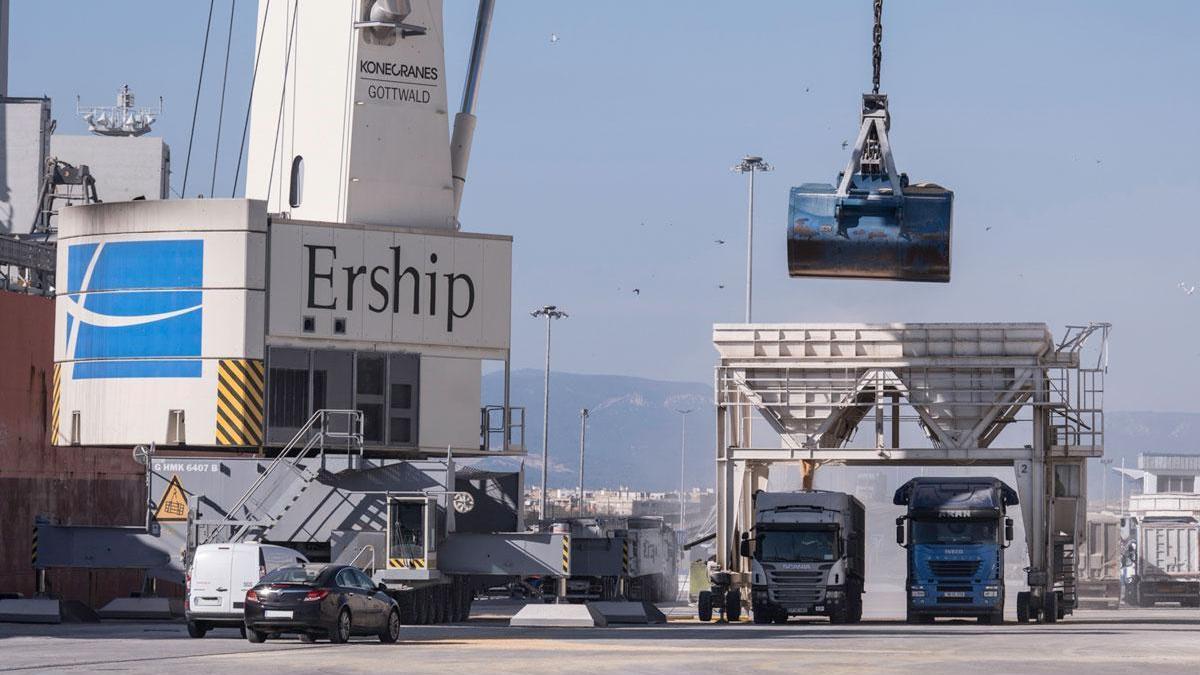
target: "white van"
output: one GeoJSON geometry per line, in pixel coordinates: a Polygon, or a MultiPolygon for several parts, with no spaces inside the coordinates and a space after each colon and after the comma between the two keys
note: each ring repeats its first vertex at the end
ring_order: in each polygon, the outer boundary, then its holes
{"type": "Polygon", "coordinates": [[[189,636],[196,638],[202,638],[210,628],[221,626],[244,627],[244,599],[246,592],[268,573],[284,566],[307,563],[307,557],[293,550],[279,546],[256,543],[233,543],[229,544],[204,544],[197,547],[186,578],[185,599],[185,611],[189,636]]]}

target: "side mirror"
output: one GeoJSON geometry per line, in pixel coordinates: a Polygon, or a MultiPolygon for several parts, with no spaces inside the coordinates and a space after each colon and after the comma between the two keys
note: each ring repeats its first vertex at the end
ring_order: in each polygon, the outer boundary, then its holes
{"type": "Polygon", "coordinates": [[[739,545],[739,555],[743,557],[751,557],[749,537],[748,539],[748,533],[742,533],[739,545]]]}
{"type": "Polygon", "coordinates": [[[377,584],[377,590],[386,592],[388,590],[388,586],[384,583],[381,582],[377,584]]]}
{"type": "Polygon", "coordinates": [[[901,516],[896,519],[896,542],[900,547],[905,547],[905,529],[904,527],[905,517],[901,516]]]}
{"type": "Polygon", "coordinates": [[[1010,518],[1005,518],[1005,526],[1004,533],[1006,542],[1011,542],[1014,537],[1014,521],[1010,518]]]}

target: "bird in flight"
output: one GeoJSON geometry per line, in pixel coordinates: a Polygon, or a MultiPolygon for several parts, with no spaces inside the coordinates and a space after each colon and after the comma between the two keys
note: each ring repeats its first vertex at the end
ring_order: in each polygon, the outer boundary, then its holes
{"type": "Polygon", "coordinates": [[[841,146],[842,150],[844,150],[848,147],[849,143],[846,139],[841,142],[841,146]]]}
{"type": "Polygon", "coordinates": [[[1184,282],[1180,281],[1178,286],[1186,295],[1191,296],[1196,290],[1196,286],[1194,285],[1189,286],[1184,282]]]}
{"type": "Polygon", "coordinates": [[[639,288],[635,288],[632,292],[636,295],[634,296],[639,296],[640,298],[640,290],[639,288]]]}
{"type": "Polygon", "coordinates": [[[714,240],[714,242],[718,245],[722,245],[726,243],[725,240],[719,239],[714,240]]]}
{"type": "Polygon", "coordinates": [[[558,43],[559,41],[559,36],[555,33],[551,33],[549,38],[552,45],[558,43]]]}

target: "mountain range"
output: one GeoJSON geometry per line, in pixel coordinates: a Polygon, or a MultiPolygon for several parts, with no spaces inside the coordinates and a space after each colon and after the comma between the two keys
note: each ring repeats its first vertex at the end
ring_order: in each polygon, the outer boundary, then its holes
{"type": "MultiPolygon", "coordinates": [[[[715,413],[712,384],[664,381],[627,376],[552,372],[549,429],[550,487],[574,487],[578,481],[580,410],[589,409],[585,464],[585,484],[589,489],[626,487],[638,490],[674,491],[680,482],[682,417],[678,410],[693,410],[686,417],[687,426],[684,475],[686,487],[713,487],[715,473],[714,456],[715,413]]],[[[1139,452],[1200,453],[1200,413],[1133,411],[1110,411],[1105,414],[1106,458],[1114,459],[1114,466],[1136,467],[1139,452]]],[[[525,368],[511,372],[511,404],[525,407],[525,444],[529,451],[527,480],[531,486],[540,480],[543,395],[543,371],[525,368]]],[[[503,372],[492,372],[483,377],[483,399],[490,403],[502,400],[503,372]]],[[[1088,483],[1096,495],[1101,488],[1101,471],[1093,462],[1088,483]]],[[[1110,489],[1117,490],[1115,478],[1110,478],[1110,489]]]]}

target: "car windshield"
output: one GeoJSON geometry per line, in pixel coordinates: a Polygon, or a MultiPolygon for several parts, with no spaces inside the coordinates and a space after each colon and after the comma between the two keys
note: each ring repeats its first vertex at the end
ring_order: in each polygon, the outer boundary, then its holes
{"type": "Polygon", "coordinates": [[[310,565],[308,566],[290,566],[277,569],[264,576],[259,583],[269,584],[274,583],[280,584],[293,583],[304,584],[314,582],[325,568],[323,565],[310,565]]]}
{"type": "Polygon", "coordinates": [[[991,543],[996,541],[997,523],[992,520],[970,519],[951,519],[949,520],[915,520],[912,524],[912,542],[916,544],[958,544],[991,543]]]}
{"type": "Polygon", "coordinates": [[[833,561],[836,556],[836,532],[829,530],[807,531],[790,531],[771,530],[759,532],[757,538],[756,557],[763,562],[833,561]]]}

